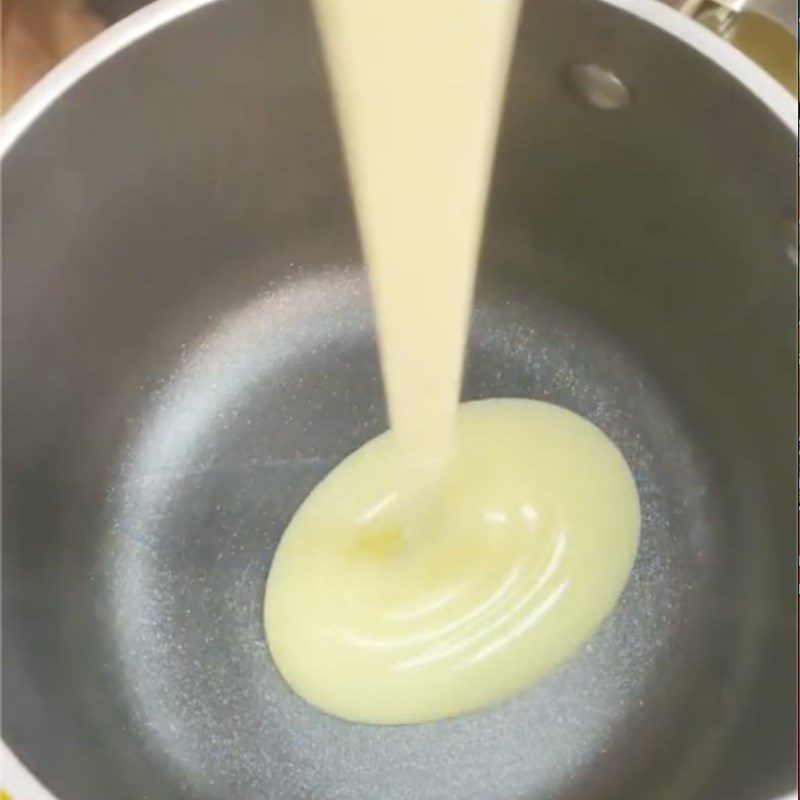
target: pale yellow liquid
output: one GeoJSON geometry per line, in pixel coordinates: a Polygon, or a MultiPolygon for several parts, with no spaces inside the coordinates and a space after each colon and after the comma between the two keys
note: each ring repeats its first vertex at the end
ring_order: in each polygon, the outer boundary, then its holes
{"type": "Polygon", "coordinates": [[[494,400],[457,407],[465,342],[486,196],[507,69],[518,12],[519,0],[314,0],[333,87],[372,290],[392,432],[365,445],[334,470],[308,497],[283,536],[268,578],[265,602],[266,635],[274,662],[291,688],[315,706],[346,719],[374,723],[412,723],[463,714],[518,692],[576,649],[612,609],[632,567],[638,539],[639,507],[634,481],[619,451],[597,428],[562,408],[526,400],[494,400]]]}
{"type": "Polygon", "coordinates": [[[364,253],[368,264],[390,422],[400,444],[406,494],[413,505],[434,487],[452,447],[452,426],[459,393],[463,356],[486,198],[506,78],[519,9],[519,0],[314,0],[334,92],[364,253]]]}
{"type": "Polygon", "coordinates": [[[384,724],[421,722],[466,713],[520,691],[575,650],[592,633],[615,604],[631,568],[637,547],[639,520],[637,492],[627,465],[612,442],[587,420],[556,406],[527,400],[490,400],[462,405],[457,416],[456,448],[444,486],[441,520],[409,545],[402,535],[392,434],[385,434],[359,449],[317,486],[288,527],[274,561],[267,588],[266,621],[272,658],[295,691],[315,706],[346,719],[384,724]]]}

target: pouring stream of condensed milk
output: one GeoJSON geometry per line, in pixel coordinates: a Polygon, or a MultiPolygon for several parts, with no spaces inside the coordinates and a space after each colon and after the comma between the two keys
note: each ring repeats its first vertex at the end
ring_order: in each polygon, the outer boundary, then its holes
{"type": "Polygon", "coordinates": [[[433,492],[453,446],[453,430],[484,210],[505,83],[519,8],[519,0],[397,0],[319,0],[315,5],[339,117],[364,254],[368,264],[390,422],[398,444],[405,498],[412,509],[433,492]]]}
{"type": "Polygon", "coordinates": [[[622,455],[600,430],[568,410],[530,400],[490,400],[458,406],[468,323],[497,131],[519,9],[519,0],[313,0],[330,77],[371,288],[391,431],[358,449],[318,485],[297,512],[280,542],[267,583],[264,614],[271,657],[290,686],[313,705],[348,720],[376,723],[414,723],[466,713],[519,692],[574,651],[594,631],[615,605],[632,566],[638,541],[639,507],[635,484],[622,455]]]}

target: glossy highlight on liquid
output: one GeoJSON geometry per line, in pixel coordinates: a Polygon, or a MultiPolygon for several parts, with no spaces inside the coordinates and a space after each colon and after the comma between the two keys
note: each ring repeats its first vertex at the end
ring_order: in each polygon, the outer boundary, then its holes
{"type": "Polygon", "coordinates": [[[347,720],[388,724],[418,723],[467,713],[520,692],[574,652],[596,629],[614,606],[633,566],[639,534],[639,502],[633,478],[620,452],[598,428],[570,411],[546,403],[504,399],[462,404],[456,417],[454,454],[447,471],[439,503],[428,518],[430,527],[409,543],[403,532],[394,434],[382,434],[351,455],[318,485],[293,518],[276,553],[266,590],[265,619],[272,659],[293,689],[316,707],[347,720]]]}

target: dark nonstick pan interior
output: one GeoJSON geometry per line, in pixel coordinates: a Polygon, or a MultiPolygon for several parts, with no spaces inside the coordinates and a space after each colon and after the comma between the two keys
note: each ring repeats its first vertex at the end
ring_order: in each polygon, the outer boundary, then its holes
{"type": "Polygon", "coordinates": [[[524,694],[486,711],[449,722],[407,727],[357,726],[323,715],[290,694],[270,661],[262,627],[262,591],[273,550],[292,513],[325,471],[386,425],[368,297],[324,75],[308,6],[296,0],[228,0],[194,11],[123,49],[63,95],[13,146],[4,161],[4,281],[3,738],[61,800],[637,800],[770,800],[794,784],[794,279],[787,249],[793,214],[795,141],[787,126],[737,79],[674,36],[597,0],[536,0],[525,5],[504,118],[469,347],[464,397],[521,396],[558,402],[593,419],[618,444],[635,472],[643,507],[642,540],[634,574],[615,613],[576,657],[524,694]],[[633,94],[629,107],[604,113],[587,106],[564,78],[575,61],[612,68],[633,94]]]}

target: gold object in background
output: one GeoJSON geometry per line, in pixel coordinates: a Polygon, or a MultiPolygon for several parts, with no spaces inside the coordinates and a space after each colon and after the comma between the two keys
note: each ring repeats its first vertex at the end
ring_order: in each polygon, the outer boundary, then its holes
{"type": "Polygon", "coordinates": [[[683,12],[691,16],[729,42],[759,65],[797,97],[798,91],[797,19],[794,12],[795,4],[790,0],[687,0],[682,7],[683,12]]]}

